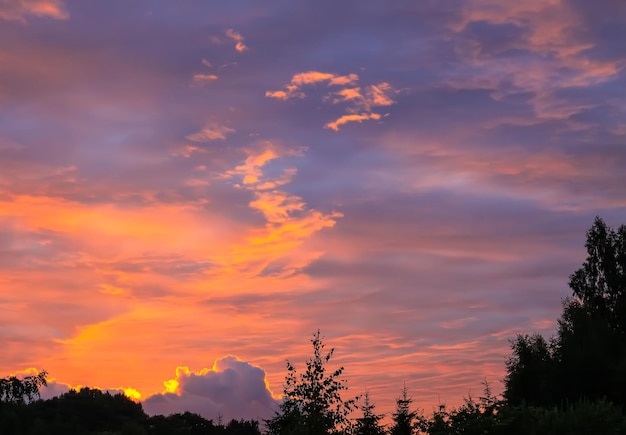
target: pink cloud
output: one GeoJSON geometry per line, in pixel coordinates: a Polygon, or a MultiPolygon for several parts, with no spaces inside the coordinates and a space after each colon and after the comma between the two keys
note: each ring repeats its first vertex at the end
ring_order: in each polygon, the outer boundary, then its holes
{"type": "Polygon", "coordinates": [[[231,128],[215,123],[210,123],[199,131],[186,136],[186,140],[187,139],[193,142],[201,143],[208,142],[216,140],[226,140],[226,136],[231,133],[235,133],[235,129],[231,128]]]}
{"type": "Polygon", "coordinates": [[[6,20],[15,20],[24,21],[25,17],[30,15],[38,17],[43,17],[56,19],[60,20],[69,18],[69,14],[65,10],[63,0],[9,0],[0,2],[0,18],[6,20]]]}

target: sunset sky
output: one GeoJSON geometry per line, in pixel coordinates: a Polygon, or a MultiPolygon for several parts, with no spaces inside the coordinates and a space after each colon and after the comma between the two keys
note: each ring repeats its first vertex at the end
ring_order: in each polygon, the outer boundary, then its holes
{"type": "Polygon", "coordinates": [[[520,332],[553,334],[570,275],[585,260],[584,235],[598,214],[612,227],[626,222],[626,3],[622,0],[396,0],[385,1],[327,0],[178,0],[0,0],[0,377],[45,368],[53,382],[44,397],[79,385],[120,390],[143,401],[146,411],[167,414],[187,409],[211,418],[268,418],[282,389],[287,358],[300,368],[311,353],[310,337],[319,328],[328,346],[337,348],[330,366],[344,365],[350,394],[369,393],[379,412],[391,412],[403,386],[428,414],[439,401],[456,406],[469,391],[479,393],[485,377],[499,393],[511,337],[520,332]]]}

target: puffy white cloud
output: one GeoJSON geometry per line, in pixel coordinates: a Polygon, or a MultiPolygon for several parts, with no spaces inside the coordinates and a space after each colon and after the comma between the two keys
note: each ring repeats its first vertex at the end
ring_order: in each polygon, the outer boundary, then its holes
{"type": "Polygon", "coordinates": [[[270,417],[276,408],[277,403],[267,385],[264,370],[229,354],[221,359],[216,360],[212,368],[206,368],[198,372],[191,372],[188,367],[178,367],[176,371],[176,378],[165,382],[166,392],[148,397],[143,403],[145,411],[149,414],[161,414],[165,415],[187,411],[197,413],[208,419],[216,420],[221,414],[225,420],[236,419],[262,419],[270,417]]]}

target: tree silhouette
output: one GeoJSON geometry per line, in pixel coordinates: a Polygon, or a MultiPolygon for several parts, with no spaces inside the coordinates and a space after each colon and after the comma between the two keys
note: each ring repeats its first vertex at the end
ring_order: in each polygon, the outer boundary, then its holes
{"type": "Polygon", "coordinates": [[[622,336],[626,336],[626,226],[622,225],[616,230],[611,229],[601,218],[597,217],[587,234],[586,248],[588,256],[583,266],[571,275],[569,284],[581,305],[605,319],[611,329],[616,333],[622,336]]]}
{"type": "Polygon", "coordinates": [[[587,233],[586,243],[587,257],[583,265],[570,276],[569,284],[573,292],[572,297],[565,299],[557,335],[549,342],[539,335],[519,336],[512,343],[513,356],[508,361],[504,396],[511,405],[523,403],[542,406],[566,406],[583,398],[595,400],[605,397],[616,404],[626,407],[626,226],[622,225],[616,230],[610,229],[601,218],[597,217],[587,233]]]}
{"type": "Polygon", "coordinates": [[[400,397],[396,399],[396,410],[392,415],[393,423],[391,429],[391,435],[411,435],[416,432],[415,428],[416,420],[418,413],[414,411],[411,411],[412,398],[408,397],[408,389],[404,386],[400,397]]]}
{"type": "Polygon", "coordinates": [[[30,402],[40,397],[40,388],[47,385],[47,379],[46,381],[47,372],[44,370],[36,375],[27,376],[21,379],[15,376],[0,378],[0,402],[16,404],[23,404],[27,402],[30,402]]]}
{"type": "Polygon", "coordinates": [[[376,414],[374,410],[376,405],[370,402],[369,392],[366,392],[364,396],[364,404],[358,407],[362,412],[364,416],[357,418],[354,430],[355,435],[384,435],[386,432],[384,426],[379,422],[384,418],[384,414],[376,414]]]}
{"type": "Polygon", "coordinates": [[[513,354],[506,362],[507,375],[505,379],[506,387],[504,398],[512,405],[518,405],[524,402],[531,405],[548,406],[555,402],[554,382],[555,366],[553,346],[548,343],[543,336],[537,334],[531,335],[519,335],[511,343],[513,354]]]}
{"type": "Polygon", "coordinates": [[[318,329],[311,340],[314,356],[306,362],[306,371],[299,375],[294,366],[287,360],[287,373],[283,392],[284,396],[279,410],[273,418],[266,421],[267,433],[271,435],[312,435],[339,434],[347,431],[350,427],[349,415],[356,407],[356,399],[344,400],[341,396],[341,392],[348,389],[344,380],[340,379],[344,369],[342,366],[328,375],[326,366],[333,354],[334,348],[324,355],[324,346],[318,329]]]}

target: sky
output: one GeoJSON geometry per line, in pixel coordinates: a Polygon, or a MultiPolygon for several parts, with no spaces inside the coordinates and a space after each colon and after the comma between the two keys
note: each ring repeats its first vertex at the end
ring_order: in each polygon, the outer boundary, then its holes
{"type": "Polygon", "coordinates": [[[554,334],[563,298],[569,295],[568,278],[585,260],[585,232],[599,215],[612,227],[626,222],[626,4],[621,0],[425,0],[355,1],[302,0],[162,1],[0,0],[0,376],[46,369],[51,383],[44,397],[81,385],[124,392],[142,402],[149,413],[197,412],[208,418],[264,418],[270,416],[282,391],[287,358],[300,370],[312,352],[310,339],[319,328],[328,348],[335,347],[330,367],[344,366],[349,395],[369,393],[379,412],[391,413],[404,384],[416,406],[428,413],[440,402],[456,406],[468,393],[479,394],[485,379],[500,393],[511,339],[518,333],[554,334]]]}

